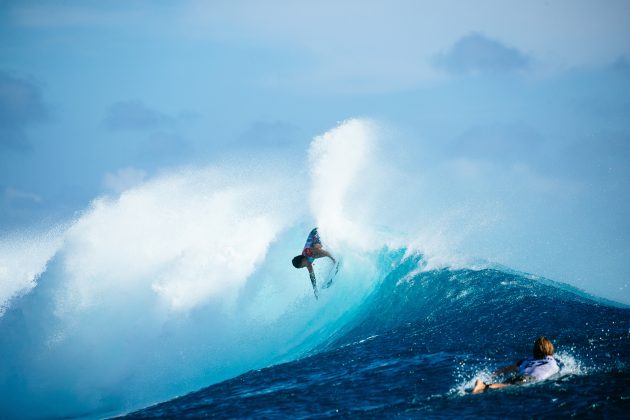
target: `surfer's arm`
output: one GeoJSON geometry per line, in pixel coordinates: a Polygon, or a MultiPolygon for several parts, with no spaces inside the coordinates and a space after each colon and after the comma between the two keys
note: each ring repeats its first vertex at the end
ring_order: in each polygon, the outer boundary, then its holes
{"type": "Polygon", "coordinates": [[[316,298],[318,298],[318,294],[316,281],[316,277],[313,269],[312,264],[308,263],[307,268],[309,272],[310,281],[311,281],[314,292],[316,298]]]}
{"type": "Polygon", "coordinates": [[[502,374],[514,372],[518,371],[518,363],[498,369],[494,372],[493,373],[494,376],[502,375],[502,374]]]}

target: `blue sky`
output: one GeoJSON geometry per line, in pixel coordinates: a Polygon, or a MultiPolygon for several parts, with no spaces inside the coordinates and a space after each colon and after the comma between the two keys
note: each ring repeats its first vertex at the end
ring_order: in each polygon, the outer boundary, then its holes
{"type": "Polygon", "coordinates": [[[340,2],[218,1],[101,2],[91,1],[2,1],[0,5],[0,231],[7,234],[71,217],[99,195],[118,192],[167,168],[216,162],[234,154],[252,156],[261,152],[305,158],[309,141],[348,117],[372,118],[390,129],[386,155],[425,199],[406,202],[409,207],[427,205],[420,213],[435,214],[458,203],[499,202],[507,215],[472,245],[480,255],[577,285],[609,297],[629,301],[630,219],[630,4],[626,1],[481,1],[477,2],[369,1],[340,2]],[[509,257],[484,243],[500,239],[518,244],[509,257]]]}

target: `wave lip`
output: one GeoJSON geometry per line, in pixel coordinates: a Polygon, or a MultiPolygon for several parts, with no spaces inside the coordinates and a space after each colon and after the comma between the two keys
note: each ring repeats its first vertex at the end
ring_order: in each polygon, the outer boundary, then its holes
{"type": "Polygon", "coordinates": [[[59,227],[40,234],[30,232],[20,235],[15,234],[0,239],[0,319],[10,306],[12,300],[30,292],[37,284],[37,280],[46,270],[48,263],[61,247],[63,242],[63,227],[59,227]]]}

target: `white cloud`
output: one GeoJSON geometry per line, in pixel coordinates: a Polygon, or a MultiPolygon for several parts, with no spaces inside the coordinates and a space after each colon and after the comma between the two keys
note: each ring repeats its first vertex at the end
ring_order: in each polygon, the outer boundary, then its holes
{"type": "Polygon", "coordinates": [[[172,118],[164,114],[145,105],[142,101],[136,100],[128,100],[126,101],[120,101],[112,105],[109,110],[104,122],[109,129],[116,130],[148,130],[161,127],[170,123],[172,118]]]}
{"type": "Polygon", "coordinates": [[[142,183],[145,179],[147,175],[145,171],[131,167],[120,169],[113,173],[108,173],[104,175],[103,183],[104,187],[114,192],[119,193],[136,186],[142,183]]]}
{"type": "Polygon", "coordinates": [[[455,43],[453,47],[446,54],[442,54],[438,57],[436,65],[453,73],[491,74],[508,73],[528,69],[530,59],[517,49],[509,47],[498,41],[487,37],[481,34],[474,33],[466,36],[455,43]]]}
{"type": "Polygon", "coordinates": [[[0,70],[0,148],[4,148],[23,149],[28,147],[28,143],[25,132],[25,128],[34,123],[42,121],[46,119],[48,112],[47,108],[43,102],[41,89],[37,84],[30,80],[19,78],[0,70]]]}
{"type": "MultiPolygon", "coordinates": [[[[245,1],[235,2],[216,2],[190,1],[179,15],[179,29],[190,35],[227,43],[238,43],[295,51],[314,59],[305,74],[294,75],[296,83],[319,82],[355,83],[357,79],[373,89],[407,87],[438,78],[440,74],[430,65],[433,58],[446,51],[458,40],[472,32],[481,32],[534,58],[535,70],[542,74],[583,66],[601,66],[630,53],[630,2],[610,1],[605,3],[583,0],[512,2],[493,0],[480,1],[470,4],[449,0],[437,3],[406,0],[382,1],[364,1],[352,0],[341,3],[330,0],[317,2],[288,2],[279,0],[264,2],[245,1]]],[[[290,77],[283,82],[295,82],[290,77]]]]}
{"type": "Polygon", "coordinates": [[[191,0],[155,4],[82,2],[59,4],[41,3],[16,6],[11,16],[21,26],[60,29],[82,27],[117,30],[121,28],[173,41],[211,41],[215,45],[248,47],[279,52],[301,64],[295,69],[260,75],[260,84],[298,89],[374,92],[412,88],[444,77],[432,64],[434,59],[468,34],[477,32],[517,49],[532,60],[532,72],[537,75],[552,75],[570,68],[602,66],[630,53],[630,2],[619,0],[597,1],[587,0],[527,1],[482,0],[472,3],[449,0],[438,2],[407,0],[290,1],[286,0],[252,1],[216,1],[191,0]]]}
{"type": "Polygon", "coordinates": [[[12,187],[5,188],[5,198],[9,201],[26,201],[36,203],[38,204],[43,202],[43,198],[39,195],[34,193],[28,192],[23,191],[12,187]]]}

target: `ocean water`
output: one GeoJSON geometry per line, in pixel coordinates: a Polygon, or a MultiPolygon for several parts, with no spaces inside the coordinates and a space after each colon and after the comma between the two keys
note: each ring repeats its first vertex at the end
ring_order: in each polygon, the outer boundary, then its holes
{"type": "Polygon", "coordinates": [[[297,360],[253,371],[175,399],[129,414],[127,418],[238,417],[268,418],[366,417],[456,417],[469,416],[500,417],[583,416],[625,418],[630,411],[630,310],[609,305],[530,276],[493,269],[471,270],[438,270],[412,274],[421,259],[413,257],[399,263],[388,275],[378,289],[361,304],[354,317],[342,326],[323,343],[297,360]],[[559,374],[543,382],[472,395],[468,391],[477,376],[489,380],[489,372],[530,354],[533,342],[540,333],[554,340],[561,367],[559,374]]]}
{"type": "MultiPolygon", "coordinates": [[[[383,195],[395,185],[407,186],[379,157],[378,128],[370,121],[350,120],[312,140],[307,163],[269,157],[168,170],[116,195],[102,195],[66,221],[0,236],[0,418],[207,417],[445,417],[477,416],[508,417],[578,415],[625,417],[630,409],[630,308],[595,297],[572,287],[467,256],[457,248],[458,236],[471,228],[443,218],[424,220],[420,204],[409,208],[401,195],[383,195]],[[558,375],[545,382],[472,395],[468,391],[477,377],[488,381],[493,370],[527,356],[539,334],[552,339],[563,367],[558,375]],[[344,262],[332,286],[315,299],[305,270],[295,270],[291,263],[313,226],[318,226],[324,245],[344,262]]],[[[469,225],[484,219],[466,208],[451,212],[464,215],[469,225]]],[[[331,266],[325,259],[315,262],[320,280],[331,266]]]]}

